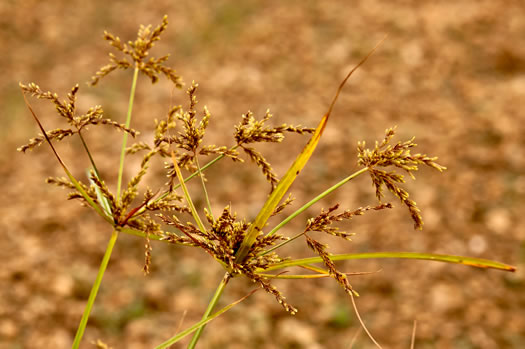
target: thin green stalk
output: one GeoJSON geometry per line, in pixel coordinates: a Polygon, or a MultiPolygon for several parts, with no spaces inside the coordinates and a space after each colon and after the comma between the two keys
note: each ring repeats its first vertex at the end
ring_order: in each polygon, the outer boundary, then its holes
{"type": "MultiPolygon", "coordinates": [[[[200,169],[202,172],[214,164],[218,161],[225,157],[225,155],[221,154],[214,159],[209,162],[200,169]]],[[[161,195],[152,202],[157,202],[167,197],[172,191],[167,191],[161,195]]],[[[195,172],[183,180],[185,183],[192,179],[199,174],[199,172],[195,172]]],[[[136,212],[133,216],[136,216],[141,214],[146,211],[146,207],[142,207],[141,209],[136,212]]],[[[172,190],[176,190],[177,189],[182,185],[178,184],[174,186],[172,190]]],[[[230,149],[233,150],[237,148],[239,146],[235,145],[230,149]]]]}
{"type": "MultiPolygon", "coordinates": [[[[95,190],[99,201],[101,204],[103,209],[108,216],[112,216],[112,212],[110,204],[108,200],[102,193],[99,187],[95,185],[95,190]]],[[[99,172],[94,160],[82,134],[80,130],[79,130],[78,134],[91,163],[95,174],[98,179],[102,180],[99,172]]],[[[91,179],[88,180],[94,184],[91,179]]],[[[88,172],[88,179],[89,177],[89,170],[88,172]]]]}
{"type": "Polygon", "coordinates": [[[304,231],[300,233],[287,240],[283,241],[283,242],[273,247],[258,254],[258,256],[263,256],[283,246],[288,243],[289,243],[302,236],[305,234],[305,231],[304,231]]]}
{"type": "Polygon", "coordinates": [[[89,150],[86,142],[85,141],[83,136],[82,135],[81,131],[79,131],[78,134],[80,138],[84,148],[86,152],[93,167],[93,169],[98,178],[101,179],[101,177],[97,167],[92,156],[90,151],[89,150]]]}
{"type": "MultiPolygon", "coordinates": [[[[139,69],[136,65],[134,72],[132,83],[127,114],[126,122],[125,124],[126,128],[130,127],[132,111],[134,100],[135,93],[138,77],[139,69]]],[[[127,143],[128,134],[124,131],[123,138],[120,160],[118,177],[117,186],[117,197],[120,201],[120,192],[122,183],[122,179],[124,166],[124,161],[127,143]]]]}
{"type": "Polygon", "coordinates": [[[61,163],[63,166],[64,170],[66,174],[73,184],[77,190],[78,190],[88,203],[97,213],[109,223],[113,225],[114,223],[111,217],[106,214],[103,208],[102,208],[95,203],[82,187],[80,184],[63,164],[61,163]]]}
{"type": "MultiPolygon", "coordinates": [[[[201,182],[203,189],[204,194],[207,206],[208,206],[209,213],[212,219],[213,220],[214,220],[213,215],[212,208],[211,210],[211,205],[205,183],[204,178],[202,174],[202,170],[201,170],[197,155],[196,153],[195,155],[195,159],[200,179],[201,177],[201,182]]],[[[185,181],[186,180],[182,181],[185,182],[185,181]]]]}
{"type": "Polygon", "coordinates": [[[188,190],[184,182],[184,179],[181,172],[176,160],[174,153],[172,151],[172,160],[174,165],[174,169],[175,171],[180,184],[183,190],[185,198],[191,211],[193,217],[197,224],[199,228],[203,233],[207,231],[203,224],[193,203],[188,190]]]}
{"type": "Polygon", "coordinates": [[[104,274],[110,259],[112,251],[118,237],[118,231],[114,230],[112,234],[108,244],[95,281],[91,291],[82,317],[71,349],[78,349],[84,333],[89,317],[91,311],[96,297],[104,274]]]}
{"type": "MultiPolygon", "coordinates": [[[[146,234],[143,232],[139,230],[127,227],[116,227],[119,231],[127,234],[134,235],[139,237],[146,238],[146,234]]],[[[154,234],[150,234],[149,236],[150,240],[159,240],[162,238],[154,234]]]]}
{"type": "MultiPolygon", "coordinates": [[[[285,219],[270,231],[267,235],[268,236],[272,235],[297,216],[316,203],[340,187],[361,174],[367,171],[369,167],[365,167],[360,170],[355,172],[352,174],[326,190],[304,205],[285,219]]],[[[261,256],[273,251],[303,235],[303,233],[298,234],[290,239],[279,244],[275,246],[270,249],[265,251],[260,254],[261,256]]]]}
{"type": "MultiPolygon", "coordinates": [[[[202,321],[209,317],[214,308],[218,302],[224,290],[224,289],[230,278],[230,274],[226,273],[217,288],[204,314],[203,313],[202,321]]],[[[205,327],[206,326],[201,326],[195,333],[192,338],[187,348],[190,349],[194,349],[205,327]]]]}

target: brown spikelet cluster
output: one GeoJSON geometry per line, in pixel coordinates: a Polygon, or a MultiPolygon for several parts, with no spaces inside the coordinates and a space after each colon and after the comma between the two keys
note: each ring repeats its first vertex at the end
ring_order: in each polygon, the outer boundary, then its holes
{"type": "Polygon", "coordinates": [[[138,194],[138,186],[144,176],[147,172],[149,165],[149,163],[152,158],[158,151],[154,149],[149,151],[143,158],[138,173],[128,182],[126,190],[123,192],[121,202],[122,210],[126,211],[138,194]]]}
{"type": "Polygon", "coordinates": [[[180,213],[190,213],[190,209],[186,206],[179,205],[183,198],[174,192],[167,192],[158,198],[155,199],[155,194],[149,189],[144,193],[143,206],[144,210],[152,211],[176,211],[180,213]]]}
{"type": "MultiPolygon", "coordinates": [[[[20,86],[23,92],[40,99],[50,100],[54,105],[59,116],[65,119],[72,128],[68,129],[57,129],[46,132],[48,139],[59,141],[66,137],[78,134],[85,128],[90,125],[97,125],[102,124],[112,126],[120,130],[128,133],[134,137],[138,134],[138,132],[114,121],[103,117],[103,111],[102,107],[98,105],[89,109],[85,114],[77,115],[75,103],[79,86],[75,85],[67,96],[67,100],[60,101],[58,94],[47,91],[43,91],[39,86],[34,83],[30,83],[27,85],[20,83],[20,86]]],[[[18,151],[24,152],[32,149],[47,141],[42,133],[40,136],[30,139],[29,143],[18,148],[18,151]]]]}
{"type": "Polygon", "coordinates": [[[117,58],[114,54],[110,53],[110,63],[102,67],[92,78],[91,85],[96,85],[100,79],[117,69],[128,69],[134,65],[144,74],[150,78],[152,83],[157,82],[160,74],[164,75],[178,88],[182,88],[183,84],[182,78],[176,74],[175,70],[164,65],[170,55],[166,55],[158,58],[151,57],[148,59],[149,52],[156,41],[160,40],[160,35],[166,30],[168,23],[167,16],[164,16],[162,23],[152,30],[152,25],[140,26],[136,40],[123,43],[120,38],[108,32],[104,32],[104,38],[112,46],[125,55],[129,56],[131,61],[126,58],[117,58]]]}
{"type": "Polygon", "coordinates": [[[326,251],[327,245],[321,243],[313,239],[307,234],[305,234],[308,246],[316,253],[320,256],[323,261],[323,263],[328,270],[331,277],[333,277],[344,289],[348,293],[354,292],[348,280],[348,277],[343,273],[338,271],[334,263],[330,258],[330,254],[326,251]]]}
{"type": "Polygon", "coordinates": [[[321,258],[330,275],[348,292],[352,292],[356,294],[353,290],[346,275],[342,272],[338,271],[327,250],[328,246],[314,239],[307,234],[309,232],[322,232],[349,240],[355,234],[342,231],[332,225],[335,222],[339,222],[343,220],[349,220],[356,216],[360,216],[371,210],[381,210],[394,207],[390,203],[386,203],[375,206],[370,206],[360,207],[355,210],[347,210],[338,214],[333,213],[339,208],[339,204],[334,205],[327,210],[322,209],[319,215],[308,220],[303,234],[305,235],[308,247],[318,254],[321,258]]]}
{"type": "MultiPolygon", "coordinates": [[[[55,185],[63,188],[67,188],[73,190],[73,191],[68,194],[68,199],[77,199],[81,200],[86,205],[86,199],[78,191],[74,184],[68,179],[64,177],[50,177],[46,179],[46,183],[55,185]]],[[[80,182],[79,183],[84,190],[92,200],[96,201],[97,199],[96,191],[94,186],[89,187],[84,184],[80,182]]]]}
{"type": "Polygon", "coordinates": [[[113,215],[115,221],[118,222],[120,216],[123,211],[122,208],[117,199],[109,189],[104,180],[100,179],[92,169],[89,177],[91,183],[93,187],[101,193],[101,197],[105,198],[108,203],[110,207],[110,212],[106,212],[113,215]]]}
{"type": "Polygon", "coordinates": [[[367,149],[364,141],[358,143],[358,164],[367,168],[376,189],[376,195],[379,201],[383,198],[384,194],[382,190],[383,185],[402,202],[407,207],[414,222],[414,229],[422,229],[423,225],[423,221],[415,201],[409,199],[409,193],[398,185],[405,182],[404,176],[397,173],[393,170],[379,169],[381,168],[396,167],[405,171],[409,174],[411,178],[415,179],[413,172],[418,170],[420,165],[426,165],[435,169],[441,172],[447,168],[436,163],[437,157],[429,157],[424,154],[411,154],[411,148],[415,147],[414,138],[404,142],[399,142],[394,145],[389,144],[395,133],[395,128],[390,128],[385,131],[385,137],[381,143],[377,142],[373,150],[367,149]]]}
{"type": "Polygon", "coordinates": [[[272,213],[271,216],[274,216],[278,214],[283,211],[286,207],[292,204],[295,199],[295,197],[294,199],[290,193],[286,200],[279,205],[278,205],[272,213]]]}
{"type": "Polygon", "coordinates": [[[246,273],[246,276],[250,278],[254,282],[259,284],[261,288],[262,288],[268,293],[274,296],[278,303],[282,305],[285,310],[292,315],[295,315],[298,311],[298,309],[291,305],[286,301],[286,297],[284,297],[280,291],[265,278],[257,274],[253,273],[246,273]]]}
{"type": "MultiPolygon", "coordinates": [[[[214,145],[208,145],[198,151],[202,143],[211,115],[207,107],[204,107],[200,121],[197,118],[196,103],[197,105],[196,92],[198,85],[194,81],[187,92],[190,102],[187,112],[180,106],[170,109],[167,120],[157,124],[154,141],[155,147],[159,149],[164,156],[171,156],[170,147],[172,144],[177,150],[176,156],[178,165],[191,171],[196,171],[195,160],[196,154],[206,155],[221,154],[230,155],[237,158],[237,153],[233,151],[228,152],[226,147],[218,147],[214,145]],[[169,130],[176,127],[177,119],[182,125],[182,131],[178,131],[176,135],[167,134],[169,130]]],[[[175,178],[172,163],[169,167],[170,173],[167,175],[175,178]]]]}
{"type": "Polygon", "coordinates": [[[272,116],[268,110],[261,120],[256,120],[251,111],[242,116],[242,120],[239,125],[235,126],[235,138],[237,146],[241,147],[250,158],[261,170],[272,187],[272,192],[276,186],[278,181],[277,176],[273,171],[271,166],[261,153],[254,148],[246,146],[247,144],[261,142],[265,142],[280,143],[284,138],[284,132],[289,132],[301,134],[313,133],[315,129],[306,127],[283,124],[277,127],[271,127],[264,125],[272,116]]]}
{"type": "Polygon", "coordinates": [[[144,246],[145,248],[145,260],[143,270],[144,274],[147,275],[150,273],[151,261],[151,254],[152,248],[149,233],[147,233],[146,236],[146,241],[144,246]]]}
{"type": "MultiPolygon", "coordinates": [[[[148,150],[157,154],[163,157],[170,157],[174,151],[178,166],[195,173],[198,169],[196,156],[201,155],[207,156],[214,155],[221,155],[229,157],[236,161],[242,161],[238,156],[238,152],[233,148],[227,148],[226,146],[206,145],[202,145],[203,140],[211,115],[207,107],[204,107],[200,121],[197,117],[196,104],[198,103],[196,95],[198,85],[194,81],[187,92],[190,101],[188,110],[185,110],[180,106],[171,107],[165,120],[155,121],[155,127],[153,147],[141,142],[133,145],[126,151],[129,153],[135,153],[142,150],[148,150]],[[180,123],[182,130],[177,130],[177,123],[180,123]]],[[[167,163],[166,167],[171,189],[176,181],[176,175],[173,163],[167,163]]]]}
{"type": "Polygon", "coordinates": [[[271,236],[259,236],[253,245],[247,258],[241,263],[237,262],[235,255],[243,240],[250,224],[243,220],[238,222],[236,214],[232,213],[228,205],[218,218],[214,219],[210,213],[206,211],[206,217],[210,228],[203,232],[191,223],[183,223],[175,216],[168,217],[161,214],[159,216],[167,225],[172,226],[179,230],[183,235],[172,233],[165,233],[162,240],[178,244],[183,243],[201,247],[216,260],[224,266],[232,276],[240,274],[244,275],[261,286],[265,290],[274,296],[277,300],[288,312],[295,314],[297,310],[286,302],[284,296],[264,277],[258,274],[258,271],[263,270],[274,264],[282,262],[282,258],[273,253],[261,254],[268,247],[273,246],[276,242],[285,239],[277,233],[271,236]]]}

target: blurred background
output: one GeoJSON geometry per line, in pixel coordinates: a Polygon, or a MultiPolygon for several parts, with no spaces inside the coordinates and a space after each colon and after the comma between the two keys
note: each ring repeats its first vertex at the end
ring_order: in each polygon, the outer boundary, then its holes
{"type": "MultiPolygon", "coordinates": [[[[274,115],[273,124],[290,123],[314,127],[326,110],[340,80],[385,34],[389,36],[374,56],[350,79],[337,104],[320,145],[291,191],[298,200],[288,213],[356,169],[356,141],[382,139],[385,128],[398,125],[398,141],[416,136],[417,151],[435,156],[449,169],[443,174],[425,168],[405,186],[422,211],[425,229],[415,232],[407,210],[391,196],[386,196],[397,208],[356,218],[342,228],[357,234],[352,242],[328,241],[332,252],[414,251],[465,255],[502,261],[519,267],[515,274],[433,262],[384,260],[339,263],[341,271],[382,271],[349,279],[361,295],[357,305],[372,334],[387,348],[409,348],[413,321],[417,319],[416,348],[523,348],[525,344],[525,220],[525,136],[525,7],[523,1],[363,1],[134,1],[0,1],[0,43],[4,53],[0,57],[0,143],[0,261],[0,349],[69,348],[111,232],[93,212],[65,199],[66,191],[43,183],[46,177],[64,175],[46,145],[24,155],[15,149],[39,132],[23,102],[18,82],[33,82],[64,97],[77,82],[80,86],[78,105],[80,112],[101,103],[108,117],[124,123],[132,71],[116,71],[94,88],[85,84],[114,51],[102,38],[104,29],[126,40],[134,40],[139,24],[158,24],[166,13],[171,24],[151,53],[158,57],[171,52],[168,63],[189,83],[199,82],[199,108],[207,105],[212,115],[205,144],[232,145],[233,125],[250,109],[260,118],[268,107],[274,115]]],[[[152,274],[143,276],[144,239],[122,234],[118,241],[86,331],[82,348],[93,348],[91,342],[100,339],[115,348],[151,348],[198,320],[223,273],[203,251],[153,243],[152,274]]],[[[373,348],[371,341],[361,332],[349,299],[333,280],[275,282],[291,304],[300,309],[296,317],[288,316],[269,294],[259,292],[210,324],[201,340],[200,348],[349,348],[352,338],[357,335],[353,348],[373,348]]],[[[215,215],[230,203],[239,216],[254,219],[270,188],[253,164],[234,165],[225,159],[207,173],[215,215]]],[[[188,104],[184,91],[175,91],[163,78],[156,86],[140,76],[132,125],[143,132],[139,139],[150,142],[154,119],[163,118],[171,104],[188,104]]],[[[376,203],[370,178],[361,176],[324,200],[283,230],[290,236],[303,229],[307,218],[337,202],[349,209],[376,203]]],[[[114,187],[122,134],[99,126],[86,135],[104,177],[114,187]]],[[[281,177],[307,141],[307,137],[289,136],[282,145],[259,146],[281,177]]],[[[82,180],[89,163],[76,139],[57,144],[60,155],[82,180]]],[[[47,129],[65,125],[48,102],[30,100],[47,129]]],[[[232,280],[220,304],[225,305],[245,295],[255,286],[241,278],[232,280]]],[[[301,257],[311,255],[302,241],[282,253],[301,257]]],[[[136,172],[142,156],[128,158],[127,179],[136,172]]],[[[146,179],[153,183],[163,183],[161,164],[146,179]]]]}

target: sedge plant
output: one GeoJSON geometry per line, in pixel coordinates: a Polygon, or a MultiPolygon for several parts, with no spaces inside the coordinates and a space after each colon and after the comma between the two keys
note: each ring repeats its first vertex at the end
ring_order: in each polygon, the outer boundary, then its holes
{"type": "Polygon", "coordinates": [[[297,209],[274,226],[268,226],[270,216],[282,216],[284,208],[294,204],[289,189],[309,160],[320,140],[341,90],[354,71],[369,58],[375,49],[350,71],[339,86],[328,110],[315,128],[285,124],[270,127],[270,111],[258,118],[251,112],[245,113],[234,127],[232,143],[224,147],[203,142],[212,113],[205,107],[198,111],[197,100],[198,83],[192,82],[187,90],[187,106],[178,105],[170,107],[162,120],[155,121],[152,141],[128,144],[128,136],[135,137],[139,132],[130,127],[138,76],[143,73],[153,84],[160,78],[167,78],[178,90],[184,87],[183,79],[167,65],[168,55],[157,58],[150,56],[150,51],[166,29],[168,23],[166,15],[157,27],[141,26],[136,40],[125,43],[118,37],[106,32],[103,37],[121,56],[110,53],[110,61],[92,77],[91,85],[97,85],[101,79],[117,70],[133,70],[127,115],[123,124],[106,118],[102,106],[94,106],[82,114],[75,108],[79,87],[75,85],[64,101],[57,94],[42,90],[36,83],[20,84],[23,94],[50,101],[69,127],[47,130],[26,99],[26,103],[42,133],[17,150],[25,152],[47,142],[66,177],[48,178],[46,182],[72,190],[68,197],[80,201],[108,224],[109,241],[79,324],[72,348],[79,347],[113,249],[121,233],[136,235],[145,240],[144,272],[149,274],[152,255],[152,240],[172,245],[200,248],[224,268],[224,274],[199,322],[159,344],[156,348],[167,348],[187,335],[193,334],[187,348],[195,348],[206,324],[222,314],[251,294],[219,310],[216,307],[230,280],[236,277],[247,277],[270,295],[292,316],[298,311],[272,283],[272,279],[290,279],[332,278],[353,298],[359,295],[349,282],[349,276],[356,273],[344,273],[337,268],[336,261],[356,259],[389,258],[421,259],[511,271],[515,268],[503,263],[475,258],[424,253],[384,252],[333,254],[316,236],[318,232],[349,240],[353,234],[339,230],[333,223],[356,218],[368,212],[391,209],[394,205],[382,201],[388,191],[407,209],[416,229],[422,229],[423,221],[417,204],[402,185],[405,181],[404,173],[413,178],[420,166],[427,166],[440,172],[446,169],[436,162],[438,158],[412,152],[416,145],[413,139],[394,142],[396,127],[388,128],[383,138],[369,149],[363,141],[357,145],[359,170],[345,177],[297,209]],[[238,163],[248,160],[255,164],[269,183],[270,192],[254,221],[239,218],[228,204],[218,216],[212,212],[205,174],[215,163],[225,159],[238,163]],[[337,203],[306,220],[304,229],[289,236],[284,234],[282,228],[316,203],[360,175],[370,176],[379,203],[352,209],[340,209],[337,203]],[[117,183],[108,183],[99,171],[83,135],[91,126],[108,125],[123,132],[117,183]],[[284,175],[279,178],[265,157],[254,145],[261,143],[280,143],[289,132],[308,136],[309,140],[284,175]],[[90,162],[86,180],[77,178],[60,157],[52,143],[71,137],[79,137],[90,162]],[[139,187],[153,159],[164,161],[167,179],[165,186],[153,189],[148,187],[139,198],[139,187]],[[299,259],[278,254],[280,248],[289,243],[302,243],[312,251],[313,257],[299,259]],[[139,171],[123,186],[123,176],[127,155],[143,153],[139,171]],[[199,180],[206,208],[197,208],[186,185],[192,179],[199,180]],[[295,266],[310,272],[299,274],[282,273],[295,266]],[[211,159],[202,165],[202,158],[211,159]]]}

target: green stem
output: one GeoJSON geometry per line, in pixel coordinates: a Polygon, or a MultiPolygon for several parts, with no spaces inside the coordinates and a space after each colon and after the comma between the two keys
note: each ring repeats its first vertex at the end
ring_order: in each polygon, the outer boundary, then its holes
{"type": "Polygon", "coordinates": [[[89,317],[91,311],[96,297],[104,274],[110,259],[111,254],[114,246],[118,237],[118,231],[114,230],[112,234],[102,261],[96,279],[94,283],[91,291],[82,317],[71,349],[78,349],[84,333],[89,317]]]}
{"type": "Polygon", "coordinates": [[[176,160],[173,151],[172,153],[172,159],[174,166],[175,171],[180,184],[183,190],[185,198],[190,209],[193,217],[202,233],[206,233],[206,229],[202,221],[199,216],[197,211],[194,205],[188,190],[185,184],[185,182],[179,167],[176,160]]]}
{"type": "MultiPolygon", "coordinates": [[[[134,72],[132,83],[126,120],[125,127],[128,128],[130,127],[132,111],[133,106],[136,87],[138,78],[139,69],[136,65],[134,72]]],[[[127,143],[128,134],[124,131],[120,158],[119,171],[118,175],[117,190],[117,197],[120,201],[120,193],[122,182],[123,171],[124,165],[124,161],[127,143]]]]}
{"type": "Polygon", "coordinates": [[[201,182],[203,189],[203,190],[205,197],[206,203],[208,207],[209,213],[213,221],[214,221],[213,214],[211,207],[211,205],[205,183],[204,178],[202,174],[202,170],[199,163],[198,158],[196,153],[195,155],[195,159],[200,179],[201,177],[201,182]]]}
{"type": "MultiPolygon", "coordinates": [[[[200,171],[202,171],[202,172],[214,164],[218,161],[225,157],[225,155],[221,154],[211,161],[202,167],[200,171]]],[[[177,189],[182,185],[178,184],[177,185],[173,187],[172,191],[167,191],[161,195],[156,199],[153,202],[155,203],[163,199],[168,196],[171,192],[177,189]]],[[[184,180],[185,183],[192,179],[199,174],[199,172],[195,172],[189,176],[185,179],[184,180]]],[[[144,206],[133,215],[133,217],[137,216],[145,212],[146,208],[145,206],[144,206]]],[[[237,148],[239,146],[235,145],[230,149],[233,150],[237,148]]]]}
{"type": "MultiPolygon", "coordinates": [[[[270,236],[272,235],[297,216],[322,199],[340,187],[361,174],[367,171],[369,167],[365,167],[360,170],[355,172],[334,185],[326,190],[304,205],[285,219],[270,231],[266,236],[270,236]]],[[[303,235],[302,233],[295,236],[289,240],[285,241],[278,245],[277,245],[270,249],[263,252],[259,255],[264,255],[272,251],[281,247],[286,244],[303,235]]]]}
{"type": "Polygon", "coordinates": [[[286,240],[279,244],[273,247],[258,254],[258,256],[263,256],[283,246],[288,243],[289,243],[302,236],[306,233],[303,230],[303,232],[298,234],[287,240],[286,240]]]}
{"type": "Polygon", "coordinates": [[[88,148],[87,144],[84,139],[82,135],[80,129],[78,133],[84,148],[85,149],[91,163],[93,167],[95,173],[99,179],[101,178],[98,169],[90,152],[88,148]]]}
{"type": "MultiPolygon", "coordinates": [[[[108,216],[112,216],[111,206],[108,200],[102,193],[99,187],[95,185],[96,194],[97,192],[97,197],[103,209],[108,216]]],[[[102,180],[100,173],[91,154],[83,136],[82,135],[81,130],[79,130],[78,134],[91,163],[95,174],[98,179],[102,180]]],[[[88,179],[89,177],[89,170],[88,172],[88,179]]],[[[90,178],[90,182],[92,182],[90,178]]]]}
{"type": "Polygon", "coordinates": [[[107,215],[103,209],[93,201],[91,197],[85,191],[80,184],[74,177],[64,164],[61,161],[61,164],[66,174],[72,183],[85,199],[90,206],[103,218],[109,223],[113,225],[114,223],[111,217],[107,215]]]}
{"type": "Polygon", "coordinates": [[[349,176],[339,182],[326,190],[322,193],[317,196],[292,214],[270,231],[267,235],[271,236],[294,218],[319,201],[349,181],[368,170],[368,167],[365,167],[360,170],[355,172],[349,176]]]}
{"type": "MultiPolygon", "coordinates": [[[[90,173],[91,172],[87,171],[87,176],[90,182],[94,185],[97,197],[103,209],[107,216],[112,216],[112,212],[110,204],[108,200],[102,193],[99,187],[94,184],[90,177],[90,173]]],[[[98,179],[102,181],[102,179],[97,167],[85,140],[82,134],[80,129],[78,133],[84,148],[88,156],[93,168],[95,175],[98,179]]]]}
{"type": "MultiPolygon", "coordinates": [[[[218,302],[223,292],[226,285],[231,277],[229,273],[226,273],[221,281],[208,305],[207,309],[203,315],[202,320],[204,320],[209,317],[214,308],[218,302]]],[[[202,326],[195,332],[187,348],[190,349],[194,349],[205,327],[206,326],[202,326]]]]}

